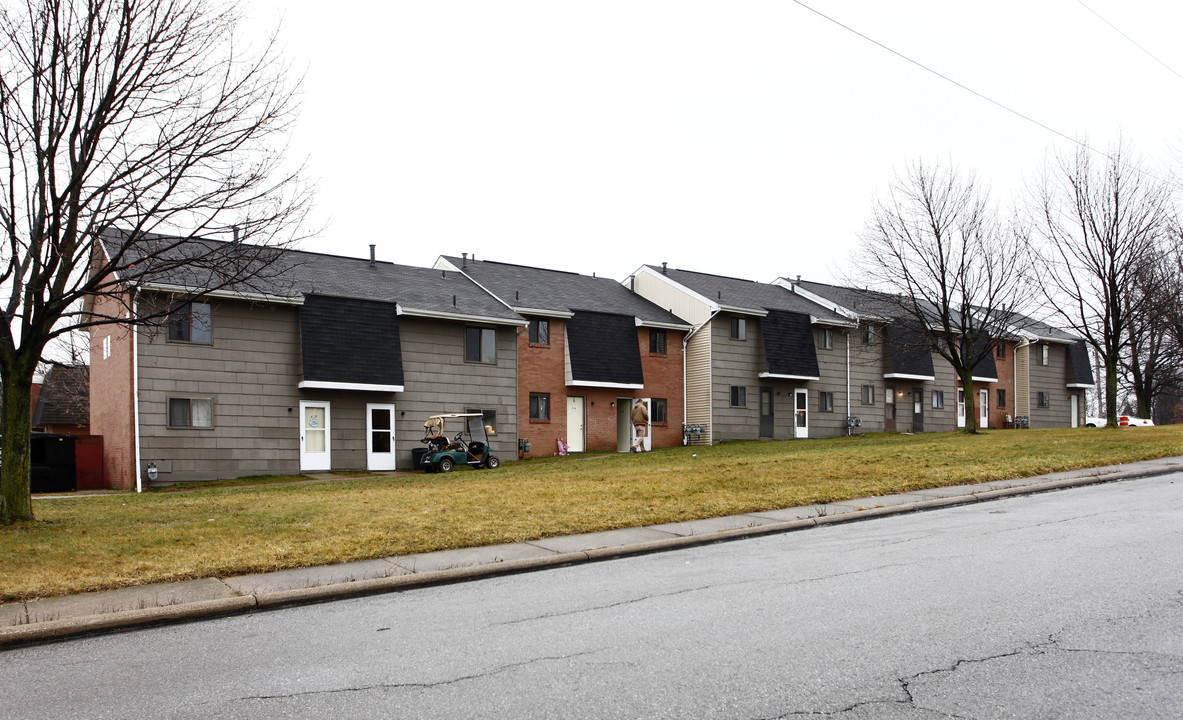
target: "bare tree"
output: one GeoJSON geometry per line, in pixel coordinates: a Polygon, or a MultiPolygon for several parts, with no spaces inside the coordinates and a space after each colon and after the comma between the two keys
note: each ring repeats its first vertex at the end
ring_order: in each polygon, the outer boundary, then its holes
{"type": "Polygon", "coordinates": [[[3,382],[0,525],[33,518],[29,487],[30,382],[47,344],[59,336],[104,323],[159,323],[169,309],[155,306],[143,313],[135,289],[158,273],[183,268],[195,282],[176,289],[178,295],[228,287],[246,289],[275,275],[278,247],[295,239],[309,201],[309,191],[299,180],[300,168],[284,170],[281,142],[294,119],[296,83],[289,83],[272,38],[252,49],[237,39],[238,9],[201,0],[26,0],[0,8],[0,273],[0,370],[3,382]],[[194,241],[198,237],[231,236],[234,242],[194,241]]]}
{"type": "Polygon", "coordinates": [[[1150,295],[1136,291],[1139,276],[1157,261],[1158,251],[1171,226],[1169,185],[1148,172],[1139,161],[1129,158],[1120,140],[1102,161],[1097,163],[1093,151],[1082,145],[1073,156],[1058,156],[1044,172],[1037,197],[1038,233],[1043,241],[1035,254],[1040,259],[1040,286],[1057,314],[1098,352],[1105,368],[1105,412],[1109,427],[1117,424],[1118,388],[1122,373],[1122,357],[1130,348],[1133,329],[1149,309],[1146,304],[1150,295]]]}
{"type": "Polygon", "coordinates": [[[1154,418],[1158,397],[1174,384],[1181,360],[1180,349],[1173,331],[1173,323],[1178,317],[1178,308],[1183,287],[1183,277],[1179,273],[1175,255],[1167,248],[1160,251],[1155,251],[1153,260],[1138,270],[1130,290],[1130,304],[1144,309],[1130,317],[1128,346],[1122,356],[1123,375],[1134,397],[1134,414],[1144,418],[1154,418]]]}
{"type": "Polygon", "coordinates": [[[993,351],[995,342],[1013,328],[1014,310],[1026,291],[1023,282],[1027,265],[1026,240],[1020,224],[1002,219],[972,175],[963,177],[956,169],[916,162],[894,181],[886,199],[877,201],[862,237],[855,263],[859,281],[894,296],[906,322],[923,333],[931,349],[950,363],[964,388],[966,405],[966,432],[977,432],[973,385],[973,369],[993,351]]]}

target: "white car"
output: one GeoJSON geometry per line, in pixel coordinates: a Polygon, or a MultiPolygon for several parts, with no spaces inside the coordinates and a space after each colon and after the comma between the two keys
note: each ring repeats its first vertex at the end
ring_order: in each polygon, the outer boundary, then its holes
{"type": "MultiPolygon", "coordinates": [[[[1132,416],[1122,415],[1118,416],[1118,427],[1154,426],[1153,421],[1132,416]]],[[[1104,427],[1107,423],[1107,419],[1103,417],[1085,417],[1085,427],[1104,427]]]]}

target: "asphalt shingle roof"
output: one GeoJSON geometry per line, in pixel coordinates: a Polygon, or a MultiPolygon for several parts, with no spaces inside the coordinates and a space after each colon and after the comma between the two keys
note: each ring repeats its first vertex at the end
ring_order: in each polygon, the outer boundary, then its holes
{"type": "Polygon", "coordinates": [[[33,420],[33,427],[64,424],[89,425],[89,366],[54,366],[44,376],[33,420]]]}
{"type": "Polygon", "coordinates": [[[690,324],[610,278],[483,260],[464,259],[450,256],[442,257],[513,308],[566,312],[581,310],[639,317],[644,321],[685,325],[689,330],[690,324]]]}
{"type": "Polygon", "coordinates": [[[817,303],[780,286],[750,280],[649,265],[648,267],[657,273],[662,273],[671,279],[711,301],[721,305],[755,311],[779,310],[809,315],[821,322],[849,325],[849,320],[817,303]]]}
{"type": "MultiPolygon", "coordinates": [[[[151,251],[157,250],[162,258],[157,264],[162,270],[149,274],[151,283],[194,289],[218,289],[288,298],[315,295],[398,303],[404,308],[451,315],[461,315],[507,320],[522,320],[519,316],[460,273],[396,264],[387,262],[285,249],[281,250],[208,239],[185,239],[154,235],[144,238],[139,256],[152,263],[151,251]],[[255,269],[265,266],[249,283],[229,283],[218,271],[228,262],[255,269]],[[177,262],[188,257],[192,262],[177,262]]],[[[119,245],[118,238],[107,237],[108,253],[113,252],[119,245]]],[[[129,262],[137,259],[135,253],[130,253],[129,262]]]]}
{"type": "Polygon", "coordinates": [[[640,386],[644,384],[642,364],[635,322],[631,316],[583,311],[578,311],[566,321],[568,330],[567,339],[572,376],[575,382],[590,382],[615,383],[640,386]]]}

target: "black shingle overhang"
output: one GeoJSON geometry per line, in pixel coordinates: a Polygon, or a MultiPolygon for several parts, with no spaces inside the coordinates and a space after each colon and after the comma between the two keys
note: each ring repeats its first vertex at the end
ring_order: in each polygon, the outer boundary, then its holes
{"type": "Polygon", "coordinates": [[[804,378],[816,378],[820,376],[810,316],[798,313],[775,310],[769,310],[768,315],[760,320],[768,374],[804,378]]]}
{"type": "Polygon", "coordinates": [[[381,302],[313,295],[308,295],[300,311],[300,325],[304,381],[373,385],[404,385],[398,317],[395,304],[381,302]]]}
{"type": "Polygon", "coordinates": [[[633,316],[620,315],[587,311],[575,311],[573,316],[566,321],[567,345],[571,364],[572,380],[578,383],[607,383],[627,385],[643,385],[644,381],[636,322],[633,316]]]}

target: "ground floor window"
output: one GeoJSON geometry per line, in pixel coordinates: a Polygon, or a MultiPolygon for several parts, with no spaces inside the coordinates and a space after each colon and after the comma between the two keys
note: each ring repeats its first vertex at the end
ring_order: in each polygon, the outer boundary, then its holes
{"type": "Polygon", "coordinates": [[[549,410],[550,402],[550,397],[549,393],[531,393],[529,397],[529,418],[532,420],[550,420],[549,410]]]}
{"type": "Polygon", "coordinates": [[[494,434],[496,431],[496,421],[497,411],[494,409],[478,409],[469,408],[464,412],[471,413],[481,413],[483,422],[489,432],[494,434]]]}
{"type": "Polygon", "coordinates": [[[1006,407],[1006,393],[1005,389],[997,389],[997,398],[996,407],[1001,408],[1006,407]]]}
{"type": "Polygon", "coordinates": [[[212,400],[208,398],[188,398],[168,397],[168,426],[178,428],[212,428],[212,400]]]}
{"type": "Polygon", "coordinates": [[[824,412],[832,412],[834,408],[833,392],[819,392],[819,411],[824,412]]]}
{"type": "Polygon", "coordinates": [[[875,401],[875,385],[862,385],[862,403],[865,405],[873,405],[875,401]]]}
{"type": "Polygon", "coordinates": [[[733,407],[742,407],[746,406],[746,387],[740,386],[730,386],[730,405],[733,407]]]}
{"type": "Polygon", "coordinates": [[[1046,392],[1038,392],[1038,407],[1043,408],[1050,408],[1050,394],[1046,392]]]}
{"type": "Polygon", "coordinates": [[[667,423],[667,400],[664,398],[653,398],[652,403],[650,419],[651,423],[658,423],[662,424],[667,423]]]}
{"type": "Polygon", "coordinates": [[[944,407],[944,402],[943,391],[933,390],[932,393],[932,409],[940,409],[944,407]]]}

